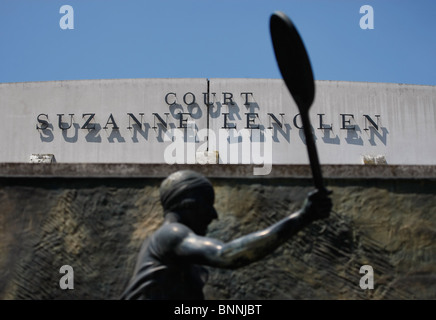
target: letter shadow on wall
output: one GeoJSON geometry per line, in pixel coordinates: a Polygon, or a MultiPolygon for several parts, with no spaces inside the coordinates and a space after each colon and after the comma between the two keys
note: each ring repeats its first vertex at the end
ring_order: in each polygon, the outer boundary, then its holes
{"type": "Polygon", "coordinates": [[[220,102],[216,102],[209,106],[209,113],[210,117],[214,119],[218,118],[221,114],[221,110],[222,106],[220,102]]]}
{"type": "MultiPolygon", "coordinates": [[[[299,134],[300,138],[305,145],[306,145],[306,138],[304,132],[304,130],[303,129],[299,129],[299,134]]],[[[314,143],[318,139],[315,133],[313,126],[311,124],[311,129],[313,137],[314,143]]]]}
{"type": "Polygon", "coordinates": [[[202,111],[200,107],[197,103],[194,103],[188,106],[188,111],[193,119],[200,119],[202,116],[202,111]]]}
{"type": "Polygon", "coordinates": [[[71,132],[71,127],[68,129],[63,129],[62,131],[62,135],[65,141],[69,143],[76,143],[78,139],[78,132],[80,127],[79,124],[75,123],[72,124],[72,125],[74,133],[72,136],[68,136],[68,133],[71,132]]]}
{"type": "Polygon", "coordinates": [[[238,132],[236,129],[228,129],[228,135],[227,140],[228,144],[237,144],[242,143],[243,139],[243,138],[238,132]]]}
{"type": "Polygon", "coordinates": [[[338,135],[337,135],[334,137],[333,137],[330,135],[334,132],[333,131],[332,129],[322,129],[323,131],[324,136],[322,138],[323,142],[327,144],[335,144],[339,145],[340,144],[340,140],[338,135]]]}
{"type": "MultiPolygon", "coordinates": [[[[114,143],[116,139],[118,143],[124,143],[125,141],[124,137],[121,134],[119,129],[111,129],[111,133],[109,134],[107,138],[109,142],[110,143],[114,143]]],[[[104,130],[107,132],[108,129],[104,130]]]]}
{"type": "Polygon", "coordinates": [[[171,114],[174,119],[180,120],[180,116],[179,113],[184,113],[184,111],[183,107],[179,104],[172,104],[169,108],[169,110],[171,114]]]}
{"type": "Polygon", "coordinates": [[[94,125],[93,123],[93,129],[88,129],[88,133],[86,134],[85,139],[87,142],[94,143],[101,143],[102,141],[102,139],[100,135],[101,126],[99,123],[95,123],[94,125]]]}
{"type": "Polygon", "coordinates": [[[259,124],[259,128],[257,129],[251,129],[250,140],[250,142],[254,142],[259,143],[257,142],[263,143],[267,142],[265,136],[265,131],[266,129],[264,125],[263,124],[259,124]]]}
{"type": "MultiPolygon", "coordinates": [[[[161,125],[158,124],[156,129],[155,127],[153,131],[157,131],[156,140],[159,142],[165,142],[164,135],[168,134],[169,129],[170,130],[174,130],[176,127],[177,126],[173,123],[170,123],[168,124],[170,128],[165,128],[161,125]]],[[[171,135],[167,135],[168,138],[172,141],[174,140],[172,136],[171,135]]]]}
{"type": "Polygon", "coordinates": [[[195,128],[189,128],[191,127],[183,128],[184,132],[184,143],[188,143],[188,142],[192,143],[193,142],[199,142],[198,139],[196,132],[198,132],[198,127],[196,123],[193,124],[195,124],[195,128]]]}
{"type": "Polygon", "coordinates": [[[386,147],[387,141],[387,136],[389,132],[386,128],[387,127],[382,127],[380,128],[382,132],[383,133],[381,133],[373,127],[371,127],[369,128],[370,132],[370,137],[369,142],[372,146],[376,146],[375,137],[376,136],[386,147]]]}
{"type": "MultiPolygon", "coordinates": [[[[227,120],[232,121],[236,120],[236,119],[240,120],[242,119],[240,113],[240,107],[235,103],[233,104],[228,104],[228,115],[227,120]]],[[[210,117],[215,119],[216,118],[220,117],[222,114],[222,110],[223,106],[221,102],[216,102],[216,103],[210,106],[209,111],[210,117]]]]}
{"type": "Polygon", "coordinates": [[[257,113],[258,110],[260,110],[258,103],[254,102],[249,102],[248,105],[243,104],[246,106],[247,110],[247,112],[252,113],[257,113]]]}
{"type": "Polygon", "coordinates": [[[146,123],[142,124],[144,125],[144,129],[141,129],[136,123],[132,125],[132,129],[129,129],[132,135],[132,137],[131,138],[134,143],[138,143],[139,141],[138,137],[138,133],[146,140],[148,140],[148,133],[150,128],[151,128],[150,124],[146,123]]]}
{"type": "Polygon", "coordinates": [[[228,119],[231,120],[236,120],[236,117],[239,121],[240,120],[242,119],[240,113],[240,108],[237,103],[232,103],[234,104],[228,104],[228,108],[229,112],[228,119]]]}
{"type": "Polygon", "coordinates": [[[362,131],[361,130],[360,127],[356,124],[355,126],[354,124],[354,130],[350,129],[347,129],[347,136],[345,139],[348,144],[358,145],[363,146],[363,140],[359,134],[357,133],[362,131]]]}
{"type": "Polygon", "coordinates": [[[40,137],[41,141],[44,142],[52,142],[54,139],[53,130],[53,126],[51,123],[46,127],[48,128],[43,129],[39,129],[40,137]]]}
{"type": "Polygon", "coordinates": [[[290,132],[291,128],[290,124],[286,123],[282,126],[285,128],[280,127],[278,124],[274,123],[272,125],[273,129],[270,129],[274,131],[273,132],[272,138],[274,142],[280,142],[278,138],[278,133],[279,133],[285,138],[288,143],[290,143],[290,132]]]}

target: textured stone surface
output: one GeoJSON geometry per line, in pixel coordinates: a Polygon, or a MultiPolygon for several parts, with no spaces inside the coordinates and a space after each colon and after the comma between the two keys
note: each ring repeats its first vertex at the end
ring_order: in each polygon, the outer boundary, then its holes
{"type": "MultiPolygon", "coordinates": [[[[333,191],[334,211],[328,220],[317,222],[300,233],[264,260],[237,270],[210,269],[209,281],[205,289],[206,299],[436,299],[436,181],[429,179],[414,180],[406,179],[328,179],[328,185],[333,191]],[[371,265],[374,270],[374,290],[362,290],[358,284],[363,275],[358,272],[362,265],[371,265]]],[[[162,220],[162,212],[158,198],[159,178],[133,179],[1,178],[0,186],[0,299],[117,299],[130,277],[142,239],[159,226],[162,220]],[[67,264],[74,268],[74,290],[59,289],[60,267],[67,264]]],[[[299,208],[305,196],[312,188],[310,179],[214,178],[213,182],[217,195],[215,205],[221,217],[211,225],[209,235],[226,241],[267,226],[299,208]]]]}

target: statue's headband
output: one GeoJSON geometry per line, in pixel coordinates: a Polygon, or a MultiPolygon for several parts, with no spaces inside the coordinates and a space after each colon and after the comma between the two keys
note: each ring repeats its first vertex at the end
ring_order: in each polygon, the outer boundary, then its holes
{"type": "Polygon", "coordinates": [[[162,183],[160,187],[160,196],[162,205],[165,211],[170,210],[176,206],[182,199],[184,195],[188,194],[191,190],[200,190],[209,191],[213,196],[213,189],[212,185],[208,179],[201,174],[194,171],[188,170],[182,170],[174,173],[167,177],[162,183]]]}

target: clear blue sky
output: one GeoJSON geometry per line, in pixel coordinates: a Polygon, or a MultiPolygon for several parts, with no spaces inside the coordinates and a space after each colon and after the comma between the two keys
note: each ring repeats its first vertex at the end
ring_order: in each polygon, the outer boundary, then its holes
{"type": "Polygon", "coordinates": [[[61,0],[0,0],[0,82],[10,82],[123,78],[281,78],[275,60],[269,32],[269,17],[276,10],[283,11],[294,21],[308,50],[316,80],[331,80],[385,82],[436,85],[436,0],[61,0]],[[74,10],[74,29],[61,29],[59,23],[64,14],[58,12],[62,5],[71,5],[74,10]],[[371,5],[374,11],[374,29],[361,29],[359,23],[364,14],[359,12],[362,5],[371,5]]]}

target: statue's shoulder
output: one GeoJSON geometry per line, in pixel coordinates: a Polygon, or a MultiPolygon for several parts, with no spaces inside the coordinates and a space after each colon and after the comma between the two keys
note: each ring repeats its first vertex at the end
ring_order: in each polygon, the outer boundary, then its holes
{"type": "Polygon", "coordinates": [[[180,242],[192,232],[192,230],[183,224],[175,222],[176,223],[170,223],[162,225],[154,234],[155,240],[167,242],[165,243],[169,244],[175,244],[180,242]]]}
{"type": "Polygon", "coordinates": [[[168,223],[164,224],[159,228],[159,232],[177,234],[182,234],[192,232],[192,230],[184,224],[176,222],[171,222],[173,223],[168,223]]]}

